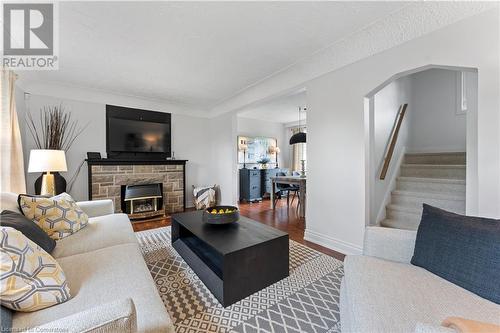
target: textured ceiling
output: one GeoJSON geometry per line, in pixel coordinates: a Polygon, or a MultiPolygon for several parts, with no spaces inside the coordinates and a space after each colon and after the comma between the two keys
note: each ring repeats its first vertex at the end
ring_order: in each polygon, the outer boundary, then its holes
{"type": "Polygon", "coordinates": [[[305,82],[363,59],[392,48],[466,18],[491,9],[498,11],[500,7],[500,1],[456,1],[452,2],[444,1],[414,1],[383,19],[377,21],[322,50],[302,59],[291,66],[242,91],[238,94],[218,104],[210,113],[211,117],[228,112],[241,109],[267,99],[271,96],[278,96],[291,89],[304,86],[305,82]]]}
{"type": "MultiPolygon", "coordinates": [[[[306,91],[300,91],[278,97],[267,102],[259,103],[258,105],[245,109],[237,114],[242,117],[274,122],[287,123],[297,122],[299,117],[298,112],[298,107],[307,107],[307,102],[306,91]]],[[[306,112],[301,112],[301,119],[303,122],[306,118],[306,112]]]]}
{"type": "Polygon", "coordinates": [[[76,87],[96,89],[100,91],[168,101],[199,109],[209,110],[219,103],[320,51],[400,9],[409,4],[398,2],[85,2],[60,2],[59,8],[60,30],[60,62],[58,71],[24,72],[19,74],[25,82],[42,82],[76,87]]]}

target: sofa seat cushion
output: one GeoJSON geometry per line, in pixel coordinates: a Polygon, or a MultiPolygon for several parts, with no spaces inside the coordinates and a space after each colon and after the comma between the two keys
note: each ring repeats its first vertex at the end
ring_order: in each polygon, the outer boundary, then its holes
{"type": "Polygon", "coordinates": [[[32,313],[18,313],[14,315],[13,328],[29,328],[42,325],[57,319],[90,309],[98,305],[125,298],[131,298],[135,305],[137,313],[137,326],[138,332],[173,332],[173,325],[163,303],[137,244],[123,244],[94,251],[58,259],[59,263],[66,274],[72,292],[73,298],[60,306],[56,306],[32,313]]]}
{"type": "Polygon", "coordinates": [[[444,319],[451,316],[462,317],[479,321],[500,324],[500,306],[474,294],[419,267],[365,256],[347,256],[344,263],[345,276],[342,288],[345,288],[346,303],[342,305],[349,308],[341,310],[347,312],[350,319],[345,331],[356,332],[414,332],[417,323],[439,326],[444,319]]]}
{"type": "Polygon", "coordinates": [[[133,243],[137,244],[137,239],[132,228],[131,223],[126,214],[112,214],[108,215],[90,218],[87,226],[76,233],[70,236],[57,241],[57,245],[52,254],[55,258],[59,258],[83,253],[121,244],[133,243]]]}

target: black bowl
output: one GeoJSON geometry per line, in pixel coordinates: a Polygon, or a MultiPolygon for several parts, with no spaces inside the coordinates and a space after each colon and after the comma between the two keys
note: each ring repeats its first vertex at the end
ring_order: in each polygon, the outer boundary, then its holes
{"type": "Polygon", "coordinates": [[[239,220],[239,211],[237,207],[233,206],[216,206],[214,207],[208,208],[203,211],[203,216],[202,218],[205,223],[212,224],[229,224],[235,222],[239,220]],[[209,213],[214,209],[218,211],[222,209],[225,211],[227,209],[231,210],[234,212],[221,214],[217,213],[215,214],[209,213]]]}

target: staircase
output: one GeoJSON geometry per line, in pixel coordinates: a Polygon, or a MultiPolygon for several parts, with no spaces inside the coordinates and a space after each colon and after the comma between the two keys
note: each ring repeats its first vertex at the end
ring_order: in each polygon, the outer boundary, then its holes
{"type": "Polygon", "coordinates": [[[395,190],[391,194],[391,201],[386,208],[386,219],[380,222],[382,226],[394,228],[416,230],[420,222],[423,203],[461,214],[465,214],[465,191],[466,157],[465,153],[426,153],[424,154],[406,154],[397,179],[395,190]]]}

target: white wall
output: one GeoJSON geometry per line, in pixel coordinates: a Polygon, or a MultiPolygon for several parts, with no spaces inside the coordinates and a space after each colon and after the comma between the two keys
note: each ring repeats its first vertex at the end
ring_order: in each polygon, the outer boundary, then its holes
{"type": "Polygon", "coordinates": [[[237,162],[237,137],[236,133],[237,123],[236,115],[228,113],[209,119],[207,122],[209,126],[209,137],[207,137],[207,142],[210,142],[210,175],[211,183],[216,184],[220,186],[221,195],[220,200],[221,204],[234,205],[238,202],[237,185],[237,169],[235,166],[237,162]]]}
{"type": "MultiPolygon", "coordinates": [[[[282,168],[290,168],[289,158],[288,139],[285,135],[285,126],[283,123],[258,120],[237,116],[237,135],[256,137],[260,136],[265,137],[276,138],[278,147],[280,147],[280,153],[278,157],[279,167],[282,168]]],[[[235,141],[235,150],[236,148],[236,139],[235,141]]]]}
{"type": "MultiPolygon", "coordinates": [[[[457,80],[458,72],[444,69],[431,69],[411,75],[412,79],[412,98],[411,103],[412,111],[408,114],[411,122],[409,145],[407,150],[411,152],[462,152],[466,151],[466,114],[457,114],[457,104],[459,97],[457,93],[457,80]]],[[[471,84],[467,86],[470,92],[475,87],[471,84]]],[[[469,102],[469,107],[477,107],[470,104],[469,102]]]]}
{"type": "Polygon", "coordinates": [[[362,248],[364,228],[369,215],[366,211],[369,189],[366,173],[368,162],[365,158],[365,141],[364,96],[394,74],[431,64],[478,68],[477,155],[469,149],[468,163],[474,167],[467,169],[467,214],[500,217],[500,111],[499,24],[499,11],[497,7],[391,49],[359,61],[306,83],[308,95],[308,206],[306,214],[307,226],[305,234],[306,239],[346,253],[360,253],[362,248]]]}
{"type": "MultiPolygon", "coordinates": [[[[105,104],[103,103],[72,100],[31,94],[29,100],[24,101],[22,89],[18,89],[19,93],[16,96],[20,121],[22,125],[22,135],[26,167],[28,166],[29,150],[35,148],[33,140],[24,123],[24,110],[28,108],[36,120],[42,107],[61,104],[72,113],[72,117],[78,120],[80,125],[89,124],[67,153],[68,172],[62,174],[68,181],[74,175],[76,170],[86,157],[88,151],[101,152],[101,156],[106,156],[105,104]]],[[[187,183],[186,196],[188,206],[192,205],[192,195],[191,186],[203,185],[212,183],[210,176],[210,148],[208,119],[177,114],[172,114],[172,148],[177,159],[187,159],[186,179],[187,183]]],[[[88,196],[87,166],[85,162],[74,185],[71,194],[76,200],[86,200],[88,196]]],[[[34,182],[39,174],[27,174],[27,189],[30,194],[34,192],[34,182]]],[[[163,111],[168,112],[169,110],[156,109],[156,111],[163,111]]]]}
{"type": "Polygon", "coordinates": [[[377,93],[372,98],[373,107],[370,109],[372,120],[369,124],[373,124],[370,143],[372,152],[370,157],[372,189],[370,196],[370,223],[374,223],[379,221],[385,217],[385,200],[387,199],[391,189],[391,182],[398,171],[399,166],[398,161],[404,153],[408,144],[410,128],[409,116],[414,110],[411,100],[412,92],[412,79],[409,77],[403,77],[392,82],[377,93]],[[395,125],[395,121],[400,106],[405,103],[409,103],[403,120],[394,152],[392,162],[389,167],[388,171],[384,180],[380,180],[380,174],[383,165],[387,147],[391,138],[391,134],[395,125]]]}

